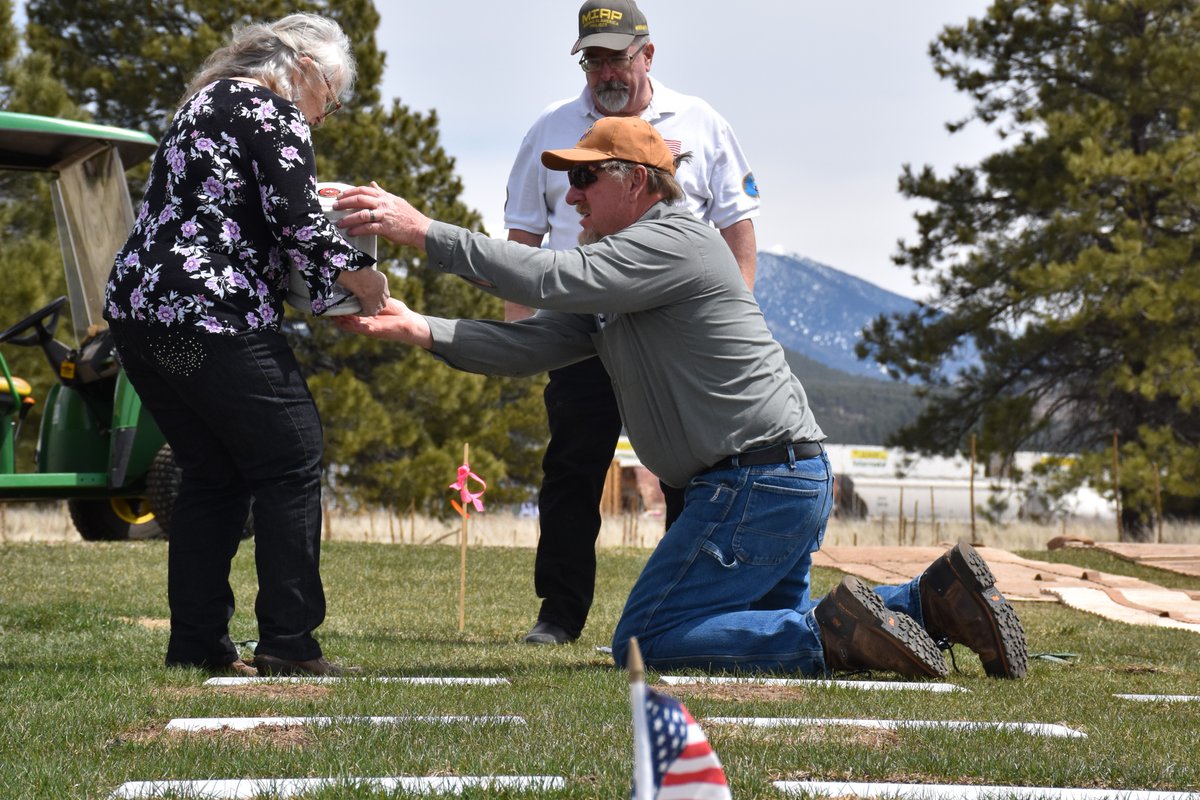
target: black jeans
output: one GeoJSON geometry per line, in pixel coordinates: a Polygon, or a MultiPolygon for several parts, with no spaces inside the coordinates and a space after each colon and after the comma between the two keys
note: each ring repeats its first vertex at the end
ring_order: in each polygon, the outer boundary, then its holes
{"type": "MultiPolygon", "coordinates": [[[[536,552],[534,582],[537,596],[543,599],[537,619],[562,626],[573,637],[578,637],[584,626],[593,601],[596,573],[595,545],[601,526],[599,507],[605,480],[611,464],[622,425],[610,379],[599,358],[591,358],[565,368],[551,371],[544,393],[550,436],[543,462],[543,481],[538,496],[540,534],[536,552]]],[[[668,494],[668,528],[681,509],[683,492],[663,485],[668,494]]]]}
{"type": "Polygon", "coordinates": [[[321,527],[320,483],[323,446],[320,420],[306,382],[284,335],[275,331],[226,336],[116,322],[111,325],[120,360],[134,387],[171,446],[183,477],[171,520],[168,563],[168,594],[172,630],[165,660],[171,663],[219,666],[239,657],[227,631],[235,603],[229,580],[230,568],[253,499],[258,595],[254,606],[259,628],[258,652],[296,661],[320,657],[323,652],[311,633],[325,620],[325,600],[319,570],[321,527]]]}

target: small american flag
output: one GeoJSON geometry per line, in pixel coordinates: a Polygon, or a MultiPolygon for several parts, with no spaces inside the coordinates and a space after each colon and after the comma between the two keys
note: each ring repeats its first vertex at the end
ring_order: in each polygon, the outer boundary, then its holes
{"type": "Polygon", "coordinates": [[[663,139],[671,153],[675,156],[679,156],[682,148],[682,144],[680,140],[668,139],[663,139]]]}
{"type": "Polygon", "coordinates": [[[645,748],[649,751],[654,788],[649,792],[639,792],[635,782],[633,797],[651,796],[657,800],[731,800],[731,794],[720,762],[701,729],[684,706],[677,700],[646,687],[644,691],[645,730],[635,730],[635,738],[644,737],[645,748]]]}

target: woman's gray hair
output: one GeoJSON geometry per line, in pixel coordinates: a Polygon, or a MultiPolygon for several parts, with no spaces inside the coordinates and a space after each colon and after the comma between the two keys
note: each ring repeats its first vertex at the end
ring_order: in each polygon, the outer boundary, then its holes
{"type": "MultiPolygon", "coordinates": [[[[660,195],[662,200],[668,203],[674,203],[681,199],[685,196],[685,192],[674,176],[664,170],[642,164],[647,169],[647,193],[660,195]]],[[[623,180],[638,164],[628,161],[614,159],[599,163],[597,167],[623,180]]],[[[683,163],[691,160],[693,154],[689,151],[674,157],[674,165],[676,169],[683,163]]]]}
{"type": "Polygon", "coordinates": [[[231,42],[210,55],[193,78],[181,100],[181,104],[202,88],[215,80],[240,76],[258,79],[275,93],[294,102],[300,97],[297,87],[293,85],[293,75],[302,69],[300,58],[308,56],[339,97],[344,97],[352,89],[356,76],[356,66],[349,39],[336,22],[315,14],[295,13],[269,23],[255,23],[235,27],[231,42]]]}

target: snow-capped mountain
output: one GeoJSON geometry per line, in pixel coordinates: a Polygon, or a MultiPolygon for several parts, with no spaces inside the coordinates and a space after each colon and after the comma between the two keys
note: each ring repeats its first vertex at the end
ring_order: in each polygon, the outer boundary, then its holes
{"type": "Polygon", "coordinates": [[[854,375],[883,379],[888,378],[879,365],[870,360],[860,361],[854,352],[863,328],[881,314],[906,313],[918,307],[915,301],[881,288],[871,283],[802,256],[759,252],[754,292],[774,336],[784,347],[832,368],[854,375]]]}

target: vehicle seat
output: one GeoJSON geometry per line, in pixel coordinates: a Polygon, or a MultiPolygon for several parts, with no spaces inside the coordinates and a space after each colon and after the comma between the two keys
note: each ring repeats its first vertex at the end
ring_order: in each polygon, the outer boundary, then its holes
{"type": "Polygon", "coordinates": [[[11,386],[4,378],[0,376],[0,414],[6,415],[12,412],[16,402],[26,407],[31,406],[37,401],[31,396],[32,388],[28,382],[19,377],[13,376],[11,386]],[[14,398],[13,391],[15,387],[16,397],[14,398]]]}
{"type": "Polygon", "coordinates": [[[71,385],[81,385],[94,383],[116,375],[119,370],[119,365],[116,359],[111,331],[107,327],[92,326],[77,353],[73,353],[73,372],[71,385]]]}

